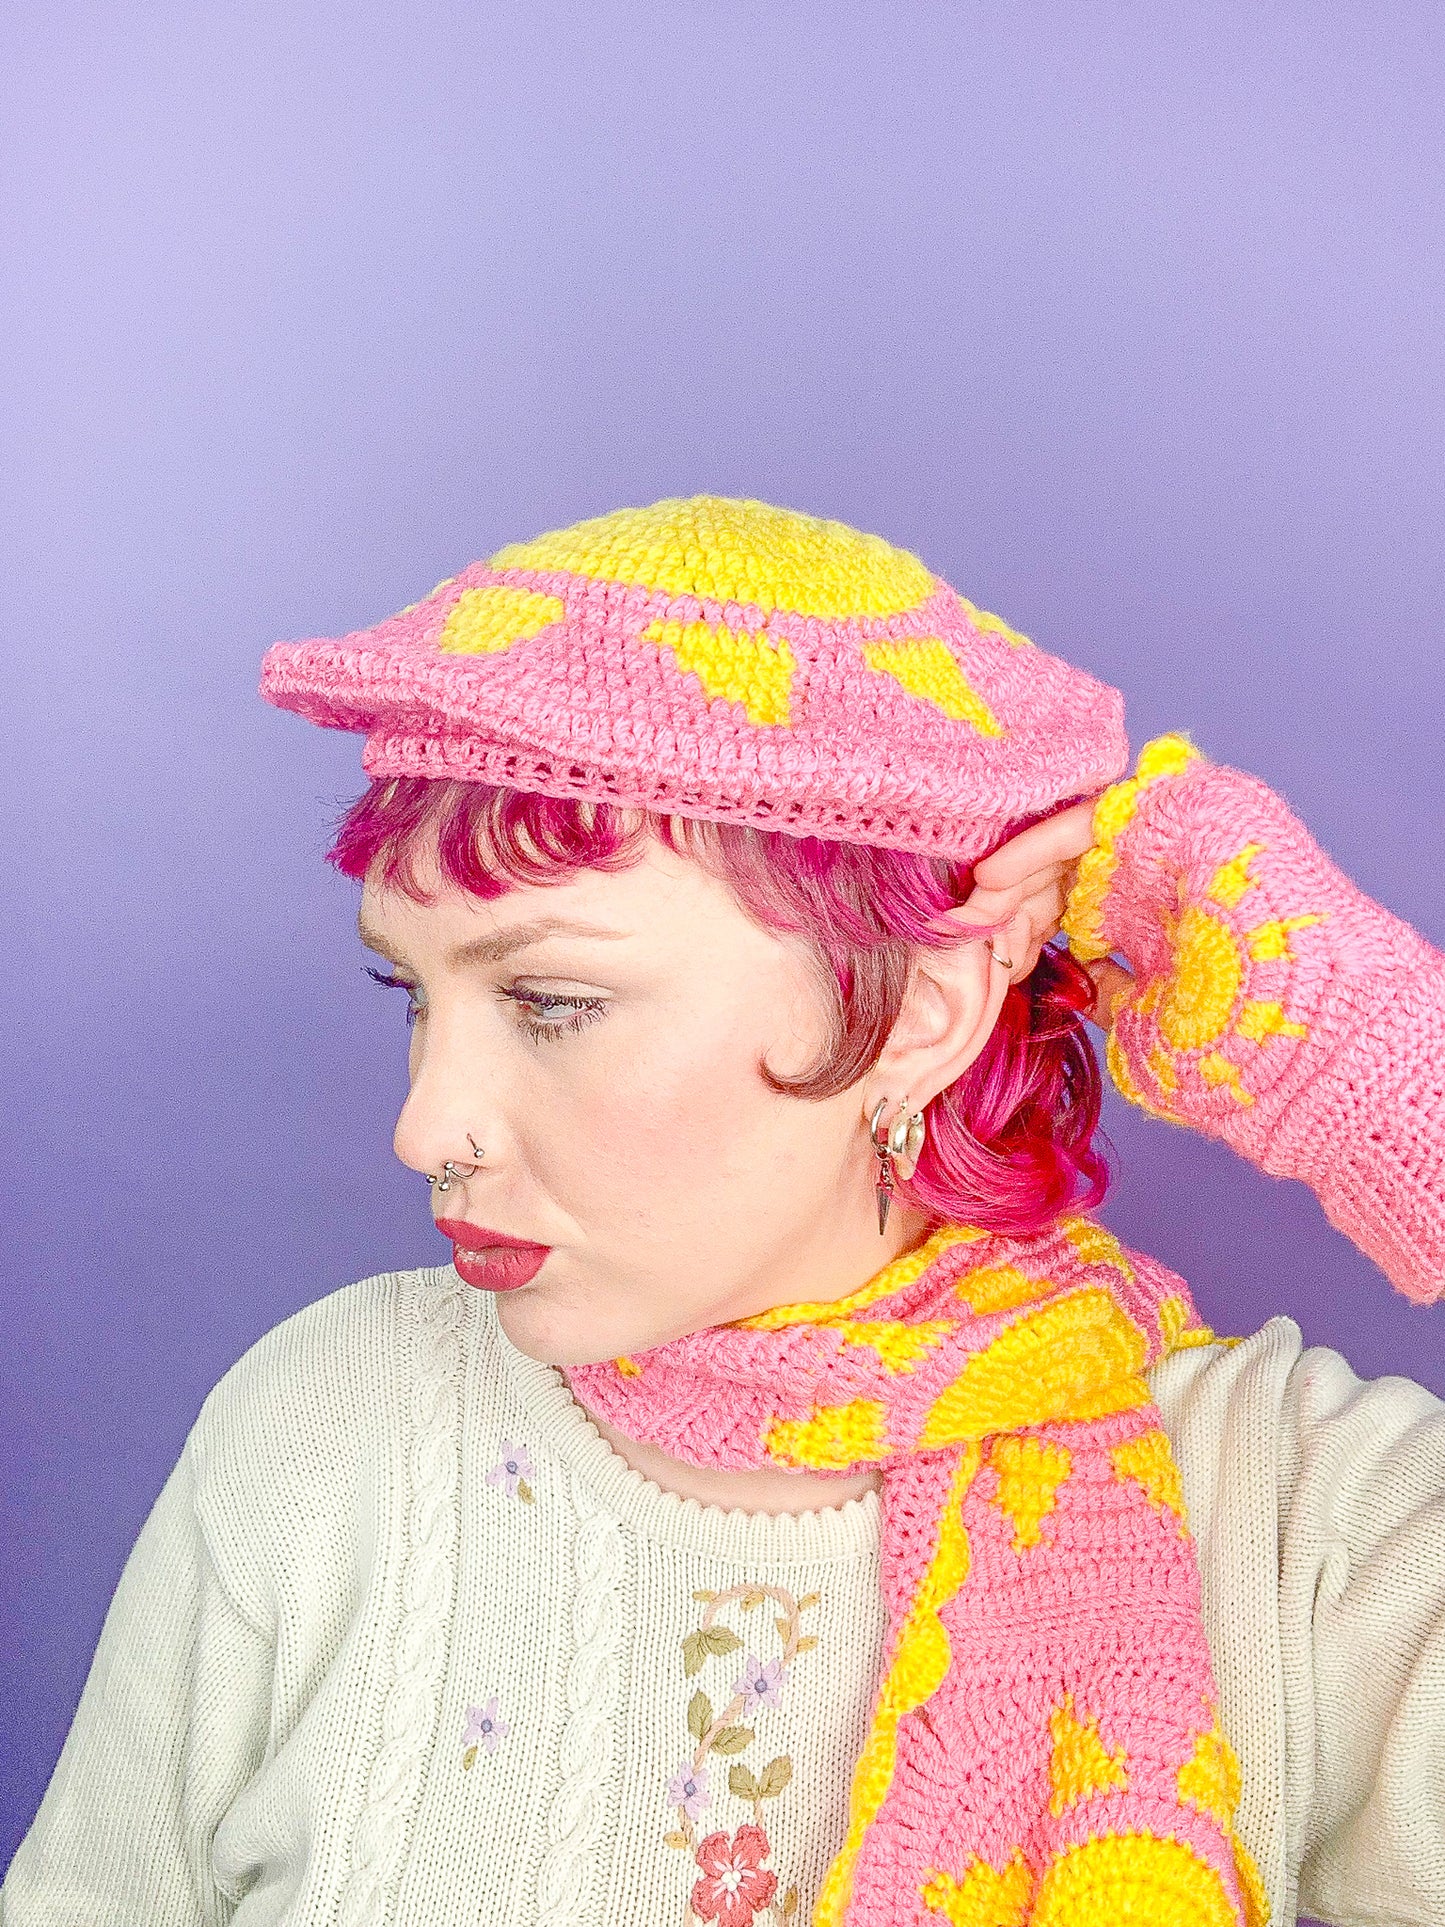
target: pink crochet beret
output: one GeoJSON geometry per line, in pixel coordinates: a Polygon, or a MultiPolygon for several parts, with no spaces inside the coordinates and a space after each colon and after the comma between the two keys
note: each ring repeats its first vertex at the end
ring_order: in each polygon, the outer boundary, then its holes
{"type": "Polygon", "coordinates": [[[394,617],[338,638],[274,644],[263,657],[263,697],[324,726],[366,732],[362,763],[369,775],[453,778],[975,860],[1022,823],[1117,780],[1129,762],[1121,693],[1041,649],[935,577],[915,556],[845,525],[746,500],[701,496],[617,511],[503,550],[467,567],[394,617]]]}

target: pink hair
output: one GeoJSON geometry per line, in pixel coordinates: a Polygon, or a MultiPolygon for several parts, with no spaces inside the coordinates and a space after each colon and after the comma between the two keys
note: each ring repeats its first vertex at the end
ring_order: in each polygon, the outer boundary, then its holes
{"type": "MultiPolygon", "coordinates": [[[[622,870],[640,860],[649,834],[697,861],[731,887],[744,911],[768,931],[806,940],[834,1002],[834,1031],[818,1065],[789,1080],[757,1067],[770,1088],[805,1099],[832,1097],[857,1082],[875,1064],[899,1014],[915,947],[945,948],[1003,927],[937,922],[972,890],[972,865],[944,858],[454,780],[410,777],[374,781],[341,817],[325,859],[348,877],[400,888],[415,902],[432,900],[417,882],[413,859],[426,849],[446,882],[488,900],[516,885],[561,882],[578,869],[622,870]]],[[[1082,1018],[1095,1007],[1094,980],[1068,953],[1046,944],[1029,979],[1008,989],[994,1030],[976,1061],[928,1105],[928,1132],[915,1173],[897,1195],[934,1218],[1019,1237],[1044,1233],[1063,1212],[1090,1209],[1104,1199],[1110,1167],[1095,1145],[1103,1082],[1082,1018]]]]}

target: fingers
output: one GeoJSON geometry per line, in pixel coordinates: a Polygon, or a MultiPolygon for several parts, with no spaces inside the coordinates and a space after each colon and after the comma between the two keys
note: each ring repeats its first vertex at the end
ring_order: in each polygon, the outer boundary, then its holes
{"type": "Polygon", "coordinates": [[[1106,1032],[1112,1027],[1119,999],[1133,989],[1136,981],[1131,971],[1113,959],[1107,957],[1085,965],[1099,990],[1095,1014],[1090,1020],[1101,1030],[1106,1032]]]}
{"type": "Polygon", "coordinates": [[[1004,891],[1077,860],[1093,843],[1092,821],[1095,799],[1085,799],[1019,833],[974,866],[974,884],[986,891],[1004,891]]]}

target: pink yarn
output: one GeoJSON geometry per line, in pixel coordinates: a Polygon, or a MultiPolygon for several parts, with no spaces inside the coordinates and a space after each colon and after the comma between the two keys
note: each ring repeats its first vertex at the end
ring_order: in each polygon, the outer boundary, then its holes
{"type": "MultiPolygon", "coordinates": [[[[448,780],[404,778],[374,781],[341,818],[327,860],[356,881],[375,871],[377,882],[423,900],[415,859],[433,850],[444,881],[488,901],[514,884],[555,884],[583,867],[610,869],[638,860],[649,832],[712,869],[763,927],[810,942],[835,987],[840,1021],[832,1047],[811,1073],[785,1085],[762,1066],[764,1079],[805,1099],[829,1097],[857,1082],[876,1060],[899,1012],[911,946],[946,941],[935,920],[971,893],[973,865],[933,856],[664,816],[448,780]]],[[[927,1106],[928,1134],[915,1174],[896,1194],[934,1219],[963,1218],[985,1229],[1022,1236],[1046,1230],[1063,1210],[1093,1208],[1108,1192],[1108,1165],[1094,1144],[1103,1092],[1097,1060],[1082,1019],[1096,998],[1092,979],[1066,952],[1046,947],[1029,979],[1008,991],[999,1021],[976,1062],[927,1106]]],[[[952,925],[948,943],[1001,927],[952,925]]]]}
{"type": "MultiPolygon", "coordinates": [[[[1093,942],[1075,945],[1085,955],[1114,948],[1136,973],[1136,987],[1112,1013],[1109,1066],[1124,1094],[1154,1113],[1221,1139],[1266,1173],[1301,1180],[1314,1190],[1331,1222],[1376,1263],[1402,1294],[1423,1305],[1445,1293],[1445,957],[1409,924],[1367,896],[1328,856],[1284,799],[1253,775],[1195,753],[1179,772],[1147,779],[1114,846],[1116,860],[1093,942]]],[[[1096,824],[1109,816],[1117,790],[1096,803],[1096,824]]],[[[1183,733],[1159,742],[1189,744],[1183,733]]]]}
{"type": "MultiPolygon", "coordinates": [[[[1218,1694],[1201,1617],[1199,1573],[1158,1412],[1138,1374],[1178,1343],[1208,1342],[1183,1279],[1077,1218],[1043,1239],[1007,1240],[948,1226],[885,1274],[914,1272],[870,1302],[796,1308],[689,1335],[623,1361],[570,1368],[565,1376],[581,1403],[619,1429],[692,1464],[749,1468],[789,1462],[785,1430],[865,1400],[883,1411],[882,1436],[862,1450],[845,1446],[831,1461],[840,1473],[875,1464],[883,1473],[881,1576],[888,1626],[874,1730],[927,1658],[930,1639],[911,1636],[970,1439],[981,1456],[961,1482],[966,1574],[938,1611],[949,1654],[946,1675],[900,1722],[884,1800],[856,1846],[836,1860],[814,1920],[856,1927],[919,1927],[931,1919],[1074,1922],[1167,1920],[1175,1927],[1248,1920],[1245,1883],[1259,1880],[1236,1836],[1217,1761],[1228,1756],[1218,1726],[1218,1694]],[[995,1446],[1003,1435],[1068,1454],[1068,1466],[1029,1538],[995,1446]],[[952,1441],[925,1445],[952,1392],[1023,1334],[1030,1340],[997,1370],[995,1408],[975,1431],[965,1399],[952,1441]],[[927,1892],[1005,1870],[1020,1857],[1018,1910],[982,1908],[934,1914],[927,1892]],[[901,1329],[934,1333],[925,1357],[900,1370],[864,1334],[901,1329]],[[972,1311],[1012,1266],[1024,1281],[1009,1310],[972,1311]],[[1092,1731],[1116,1769],[1100,1776],[1082,1758],[1075,1731],[1092,1731]],[[1062,1411],[1092,1400],[1098,1416],[1064,1420],[1062,1411]],[[1184,1862],[1187,1885],[1174,1891],[1175,1861],[1184,1862]],[[1131,1335],[1116,1355],[1106,1331],[1131,1335]]],[[[870,1773],[871,1736],[854,1781],[854,1808],[870,1773]]]]}
{"type": "Polygon", "coordinates": [[[262,696],[323,726],[364,732],[363,766],[370,775],[445,777],[975,861],[1035,815],[1100,789],[1128,762],[1121,694],[979,611],[914,559],[840,525],[728,498],[695,497],[601,519],[646,529],[633,546],[612,533],[594,573],[518,565],[510,551],[471,564],[415,605],[364,630],[270,647],[262,662],[262,696]],[[671,647],[648,638],[669,625],[758,638],[760,651],[792,661],[788,718],[754,721],[742,698],[711,694],[671,647]],[[452,650],[447,624],[467,598],[502,591],[529,597],[553,619],[474,649],[452,650]],[[917,605],[888,614],[817,614],[820,582],[858,592],[884,567],[880,557],[910,564],[920,584],[917,605]],[[871,660],[870,650],[927,645],[993,720],[997,733],[957,712],[948,690],[923,695],[871,660]],[[788,558],[796,602],[719,600],[709,587],[728,562],[753,547],[762,565],[788,558]],[[651,588],[659,563],[671,563],[686,589],[651,588]],[[826,566],[830,542],[839,554],[815,582],[805,566],[815,551],[826,566]]]}

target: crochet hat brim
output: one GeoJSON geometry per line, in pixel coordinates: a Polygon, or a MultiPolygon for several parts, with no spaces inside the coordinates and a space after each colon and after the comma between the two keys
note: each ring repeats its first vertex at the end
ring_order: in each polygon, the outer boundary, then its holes
{"type": "Polygon", "coordinates": [[[515,565],[535,558],[540,542],[472,565],[397,616],[341,637],[275,644],[262,659],[261,695],[323,726],[365,733],[362,765],[371,776],[450,777],[975,861],[1019,824],[1116,781],[1129,762],[1121,693],[1041,649],[962,598],[912,559],[911,605],[884,613],[819,614],[780,607],[773,598],[723,599],[558,567],[515,565]]]}

